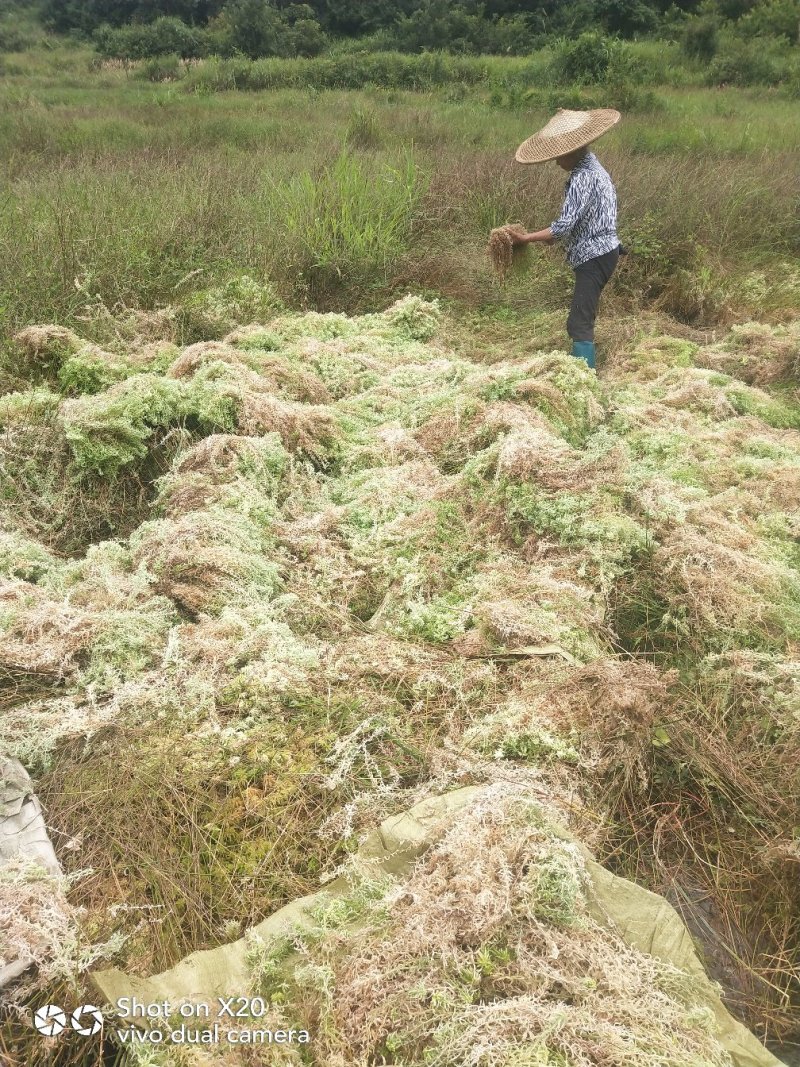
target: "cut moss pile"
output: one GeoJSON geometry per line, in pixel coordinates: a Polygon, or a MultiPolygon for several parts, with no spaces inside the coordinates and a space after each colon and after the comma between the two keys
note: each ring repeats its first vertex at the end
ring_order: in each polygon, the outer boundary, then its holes
{"type": "MultiPolygon", "coordinates": [[[[89,869],[70,890],[89,941],[127,938],[117,962],[157,971],[196,947],[217,943],[319,882],[376,816],[453,785],[502,777],[513,762],[582,792],[595,816],[592,843],[651,886],[706,904],[697,925],[728,953],[719,970],[741,1015],[762,1033],[787,1034],[796,1026],[800,940],[796,870],[800,816],[798,508],[800,504],[800,404],[791,384],[800,347],[798,327],[744,327],[706,348],[670,337],[644,337],[626,347],[599,377],[564,352],[514,352],[491,366],[453,354],[436,305],[409,296],[380,315],[287,315],[181,350],[164,341],[100,349],[57,327],[30,327],[17,340],[30,388],[0,397],[0,744],[33,772],[68,872],[89,869]]],[[[548,1056],[521,1042],[510,989],[527,998],[529,1030],[551,1026],[523,989],[528,978],[502,963],[502,937],[489,945],[504,976],[482,1023],[455,985],[428,1020],[442,1026],[442,1063],[482,1062],[470,1050],[493,1011],[509,1040],[502,1063],[629,1063],[551,1044],[548,1056]]],[[[394,1008],[378,998],[345,1041],[368,1057],[374,1018],[394,1008]]],[[[402,1040],[408,1063],[423,1062],[424,1028],[402,1040]]],[[[364,952],[375,961],[396,950],[376,934],[364,952]]],[[[418,951],[433,952],[438,927],[420,925],[418,951]]],[[[684,1062],[656,1043],[643,1062],[684,1062]]],[[[598,994],[587,988],[582,1018],[590,1030],[598,994]]],[[[637,1026],[621,1011],[596,1026],[637,1026]]],[[[664,1001],[663,1034],[682,1009],[664,1001]]],[[[554,936],[565,953],[571,937],[564,924],[554,936]]],[[[549,917],[531,913],[531,937],[549,917]]]]}
{"type": "Polygon", "coordinates": [[[381,1062],[492,1067],[513,1063],[588,1066],[605,1063],[673,1067],[729,1067],[733,1061],[719,1039],[714,1014],[699,994],[692,976],[627,945],[609,923],[599,923],[584,852],[549,820],[555,809],[533,800],[533,789],[504,784],[489,787],[471,807],[452,818],[410,876],[356,881],[350,894],[319,903],[303,923],[270,941],[251,941],[255,989],[288,1008],[292,1023],[316,1035],[315,1063],[360,1065],[381,1062]]]}

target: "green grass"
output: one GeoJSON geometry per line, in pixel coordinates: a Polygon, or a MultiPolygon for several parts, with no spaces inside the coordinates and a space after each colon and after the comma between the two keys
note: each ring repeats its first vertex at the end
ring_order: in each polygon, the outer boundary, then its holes
{"type": "MultiPolygon", "coordinates": [[[[426,72],[419,91],[387,85],[321,90],[313,86],[325,61],[261,61],[274,83],[301,82],[302,86],[250,92],[209,90],[240,61],[196,66],[178,82],[150,83],[134,68],[100,63],[88,49],[61,45],[2,57],[5,75],[0,93],[0,135],[6,148],[0,172],[4,210],[0,216],[0,322],[9,332],[31,322],[76,323],[92,305],[141,307],[202,302],[202,293],[243,274],[271,284],[289,305],[370,310],[412,287],[445,296],[465,311],[547,313],[564,307],[570,276],[558,253],[535,253],[529,273],[498,289],[482,254],[488,228],[510,219],[545,226],[559,209],[563,174],[554,167],[522,169],[512,163],[513,148],[557,106],[613,102],[615,87],[557,90],[547,83],[548,52],[524,58],[367,56],[377,71],[398,72],[396,82],[416,84],[408,71],[426,72]]],[[[624,122],[598,149],[620,188],[622,238],[639,253],[608,295],[611,311],[652,305],[690,321],[708,324],[723,316],[752,317],[764,306],[779,311],[796,302],[794,292],[775,294],[800,237],[791,182],[800,148],[800,112],[780,90],[701,89],[702,72],[677,61],[674,47],[636,46],[662,83],[625,110],[624,122]],[[766,275],[756,287],[747,280],[756,269],[766,275]]],[[[349,55],[347,71],[364,71],[365,57],[349,55]]]]}

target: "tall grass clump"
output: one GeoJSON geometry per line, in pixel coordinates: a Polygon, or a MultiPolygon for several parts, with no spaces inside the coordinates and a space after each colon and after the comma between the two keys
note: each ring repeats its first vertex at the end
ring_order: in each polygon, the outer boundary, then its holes
{"type": "Polygon", "coordinates": [[[362,161],[343,151],[332,165],[316,175],[306,171],[269,189],[271,207],[283,232],[287,263],[302,276],[311,291],[327,283],[347,278],[369,285],[371,279],[385,281],[392,266],[408,251],[415,208],[423,191],[423,179],[411,155],[407,154],[394,165],[384,165],[379,179],[362,161]]]}

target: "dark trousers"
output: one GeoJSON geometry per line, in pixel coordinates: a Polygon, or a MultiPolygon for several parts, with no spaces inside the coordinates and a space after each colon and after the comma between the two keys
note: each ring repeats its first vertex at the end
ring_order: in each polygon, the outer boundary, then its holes
{"type": "Polygon", "coordinates": [[[567,331],[570,338],[576,341],[594,341],[594,329],[601,293],[616,268],[620,256],[619,247],[609,252],[585,262],[574,269],[575,277],[575,287],[567,323],[567,331]]]}

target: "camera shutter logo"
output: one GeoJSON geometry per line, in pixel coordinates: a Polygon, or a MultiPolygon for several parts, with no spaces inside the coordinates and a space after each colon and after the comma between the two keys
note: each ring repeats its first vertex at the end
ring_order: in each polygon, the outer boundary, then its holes
{"type": "Polygon", "coordinates": [[[67,1019],[66,1014],[63,1009],[55,1005],[47,1005],[35,1011],[34,1018],[34,1025],[37,1030],[45,1036],[55,1036],[61,1033],[67,1025],[67,1019]]]}
{"type": "MultiPolygon", "coordinates": [[[[47,1037],[58,1036],[67,1026],[67,1013],[58,1005],[47,1005],[35,1011],[33,1019],[34,1025],[38,1032],[47,1037]]],[[[83,1036],[91,1036],[97,1033],[102,1029],[103,1017],[101,1010],[94,1005],[88,1004],[80,1006],[73,1011],[70,1018],[71,1027],[77,1033],[83,1036]]]]}
{"type": "Polygon", "coordinates": [[[97,1033],[101,1030],[103,1022],[103,1015],[99,1008],[93,1005],[86,1004],[76,1008],[71,1017],[71,1024],[73,1029],[78,1033],[84,1036],[91,1036],[97,1033]]]}

